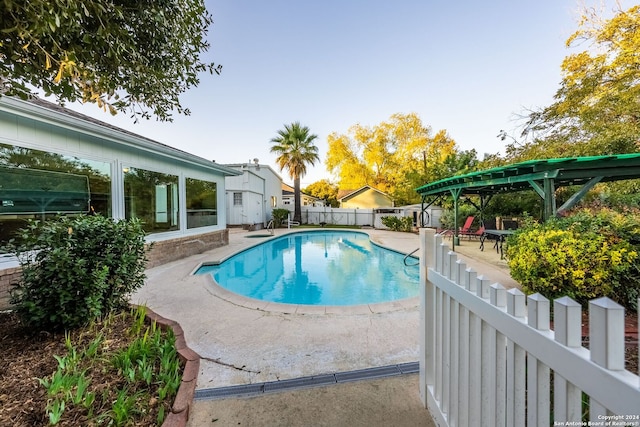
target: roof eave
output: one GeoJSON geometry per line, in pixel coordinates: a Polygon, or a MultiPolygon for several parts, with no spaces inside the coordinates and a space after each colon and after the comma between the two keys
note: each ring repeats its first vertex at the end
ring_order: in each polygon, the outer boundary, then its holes
{"type": "Polygon", "coordinates": [[[117,144],[128,146],[168,158],[213,170],[225,176],[232,176],[241,175],[241,172],[216,163],[203,158],[135,134],[107,126],[98,121],[94,122],[85,120],[80,117],[71,116],[30,102],[2,95],[0,99],[0,110],[23,117],[35,119],[62,128],[109,140],[117,144]]]}

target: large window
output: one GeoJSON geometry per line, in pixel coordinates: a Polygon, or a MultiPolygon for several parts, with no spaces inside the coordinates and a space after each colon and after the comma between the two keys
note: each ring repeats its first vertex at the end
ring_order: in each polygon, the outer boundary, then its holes
{"type": "Polygon", "coordinates": [[[178,180],[177,176],[135,168],[124,168],[125,218],[137,218],[142,220],[144,230],[150,233],[179,230],[178,180]]]}
{"type": "Polygon", "coordinates": [[[187,221],[187,228],[193,228],[216,225],[218,224],[217,213],[217,183],[190,178],[186,178],[186,199],[187,221]]]}
{"type": "Polygon", "coordinates": [[[78,214],[97,213],[111,217],[111,163],[79,158],[0,143],[0,243],[6,243],[14,234],[16,230],[24,226],[28,219],[37,219],[46,220],[61,214],[78,214]]]}

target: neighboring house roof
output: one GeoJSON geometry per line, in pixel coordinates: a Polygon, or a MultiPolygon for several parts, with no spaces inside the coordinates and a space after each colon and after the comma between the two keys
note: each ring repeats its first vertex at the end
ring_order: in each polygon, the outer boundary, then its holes
{"type": "Polygon", "coordinates": [[[0,96],[0,111],[5,111],[9,113],[29,118],[34,118],[46,123],[71,130],[84,133],[116,142],[120,144],[129,145],[138,149],[151,152],[216,171],[224,175],[233,176],[242,174],[241,172],[189,153],[112,125],[45,100],[35,97],[25,100],[18,99],[13,97],[0,96]]]}
{"type": "Polygon", "coordinates": [[[337,200],[340,201],[357,196],[359,194],[367,190],[372,190],[381,194],[392,200],[392,198],[387,194],[375,188],[367,185],[355,190],[338,190],[337,200]]]}
{"type": "MultiPolygon", "coordinates": [[[[294,197],[294,187],[291,186],[283,182],[282,185],[282,192],[283,196],[287,196],[294,197]]],[[[301,196],[302,196],[315,201],[319,201],[323,199],[313,196],[310,195],[301,191],[301,196]]]]}

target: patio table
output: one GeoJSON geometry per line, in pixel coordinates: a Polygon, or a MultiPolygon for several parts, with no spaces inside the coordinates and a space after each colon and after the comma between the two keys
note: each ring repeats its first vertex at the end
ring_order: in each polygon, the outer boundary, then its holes
{"type": "Polygon", "coordinates": [[[505,230],[485,229],[483,234],[480,237],[480,250],[483,251],[484,249],[484,243],[487,237],[495,237],[495,241],[494,248],[497,250],[495,251],[500,253],[500,259],[503,260],[503,243],[507,236],[511,235],[516,231],[512,230],[505,230]]]}

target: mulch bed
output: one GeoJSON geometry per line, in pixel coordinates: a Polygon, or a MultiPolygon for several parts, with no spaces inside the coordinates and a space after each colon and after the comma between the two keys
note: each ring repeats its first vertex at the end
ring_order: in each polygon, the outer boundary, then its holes
{"type": "MultiPolygon", "coordinates": [[[[39,384],[38,378],[50,377],[59,365],[53,355],[63,356],[67,354],[64,333],[42,333],[32,334],[21,324],[18,317],[11,313],[0,313],[0,426],[24,427],[45,426],[50,422],[45,410],[48,398],[45,388],[39,384]]],[[[127,332],[131,326],[130,316],[117,316],[117,320],[110,323],[110,327],[102,331],[110,349],[124,348],[129,345],[132,339],[127,332]]],[[[124,378],[106,370],[92,369],[91,384],[95,385],[98,393],[123,387],[125,383],[124,378]]],[[[64,418],[57,426],[84,426],[91,425],[82,409],[73,407],[65,408],[64,418]]],[[[160,405],[164,405],[168,414],[171,402],[151,402],[152,410],[136,421],[127,425],[140,426],[157,425],[156,419],[160,405]]],[[[75,348],[82,348],[95,336],[77,331],[71,335],[75,348]]],[[[109,408],[94,408],[94,411],[106,410],[109,408]]]]}

